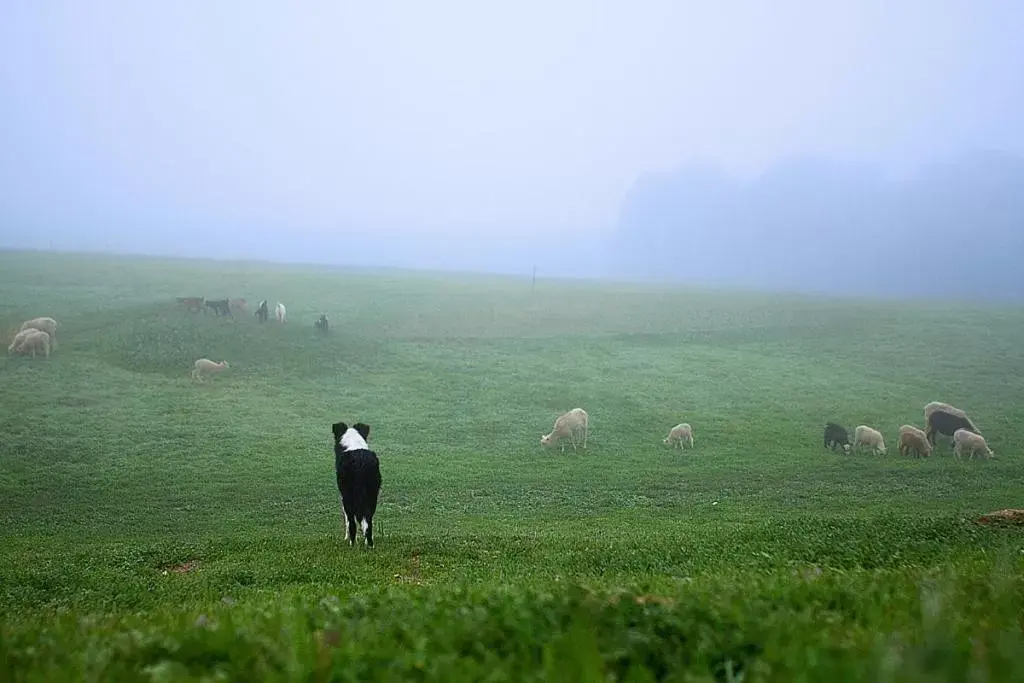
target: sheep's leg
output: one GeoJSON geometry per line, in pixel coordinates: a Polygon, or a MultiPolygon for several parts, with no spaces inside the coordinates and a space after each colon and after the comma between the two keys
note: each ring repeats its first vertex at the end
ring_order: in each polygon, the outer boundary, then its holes
{"type": "Polygon", "coordinates": [[[588,425],[584,425],[583,436],[583,449],[586,450],[587,444],[588,433],[589,431],[588,425]]]}

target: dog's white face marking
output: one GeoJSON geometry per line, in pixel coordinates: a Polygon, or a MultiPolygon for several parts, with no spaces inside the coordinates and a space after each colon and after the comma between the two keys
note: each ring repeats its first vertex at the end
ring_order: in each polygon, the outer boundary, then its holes
{"type": "Polygon", "coordinates": [[[367,443],[360,433],[352,427],[349,427],[339,440],[339,444],[347,451],[362,449],[368,449],[367,443]]]}

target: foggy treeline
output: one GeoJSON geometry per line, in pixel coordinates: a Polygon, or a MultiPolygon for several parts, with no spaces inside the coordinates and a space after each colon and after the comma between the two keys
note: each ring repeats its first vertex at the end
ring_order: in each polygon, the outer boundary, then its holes
{"type": "Polygon", "coordinates": [[[617,277],[648,277],[839,293],[955,296],[959,298],[1009,299],[1024,298],[1024,271],[1019,270],[1024,252],[1024,159],[1003,153],[979,152],[924,166],[903,178],[891,178],[873,169],[805,157],[777,164],[751,182],[735,179],[709,165],[691,164],[672,174],[644,176],[635,183],[625,199],[611,246],[609,268],[617,277]]]}

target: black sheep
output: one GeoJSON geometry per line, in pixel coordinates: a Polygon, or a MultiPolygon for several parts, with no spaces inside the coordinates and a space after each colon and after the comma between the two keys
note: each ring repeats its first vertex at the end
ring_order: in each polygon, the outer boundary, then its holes
{"type": "Polygon", "coordinates": [[[835,449],[835,447],[842,446],[843,450],[848,453],[850,449],[850,443],[847,430],[841,426],[832,422],[828,422],[825,427],[824,434],[824,447],[827,449],[835,449]]]}
{"type": "Polygon", "coordinates": [[[930,444],[935,446],[935,436],[937,433],[947,436],[951,438],[957,429],[964,429],[970,432],[979,433],[969,418],[947,412],[943,410],[936,410],[929,414],[927,421],[926,435],[930,444]]]}

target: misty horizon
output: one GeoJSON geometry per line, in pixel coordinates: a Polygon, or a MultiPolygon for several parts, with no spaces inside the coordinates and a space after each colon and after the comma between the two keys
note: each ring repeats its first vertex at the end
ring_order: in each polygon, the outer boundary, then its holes
{"type": "MultiPolygon", "coordinates": [[[[210,8],[190,1],[171,7],[127,7],[111,2],[61,7],[19,6],[6,9],[0,31],[0,146],[0,247],[513,273],[577,277],[651,278],[818,291],[842,290],[918,295],[930,291],[943,275],[922,260],[914,278],[836,278],[790,249],[774,256],[781,272],[738,271],[737,260],[716,246],[717,236],[770,232],[807,215],[808,193],[832,192],[829,211],[794,230],[827,250],[849,249],[848,231],[876,234],[879,226],[853,224],[847,216],[866,193],[863,179],[887,200],[869,217],[912,245],[912,236],[955,229],[921,207],[932,198],[892,199],[894,188],[925,188],[939,204],[953,185],[918,183],[941,165],[959,168],[957,222],[971,221],[1000,245],[1005,263],[1024,253],[1013,225],[1024,225],[1024,207],[1016,202],[986,213],[997,183],[1011,184],[997,196],[1024,195],[1024,176],[970,161],[981,152],[1024,167],[1024,131],[1016,114],[1024,108],[1023,6],[912,2],[883,10],[850,2],[810,8],[800,3],[735,2],[713,7],[652,1],[633,5],[568,2],[542,10],[538,3],[486,8],[469,3],[359,5],[316,3],[296,8],[226,2],[210,8]],[[697,167],[708,169],[696,186],[720,174],[726,203],[753,207],[747,217],[706,204],[686,182],[670,181],[656,198],[649,188],[697,167]],[[688,270],[646,266],[666,237],[703,263],[688,270]],[[801,165],[812,170],[790,192],[770,183],[801,165]],[[767,206],[755,187],[773,187],[774,204],[767,206]],[[693,197],[686,212],[678,210],[679,197],[693,197]]],[[[1007,273],[980,287],[949,283],[949,295],[1024,297],[1007,273]]]]}

